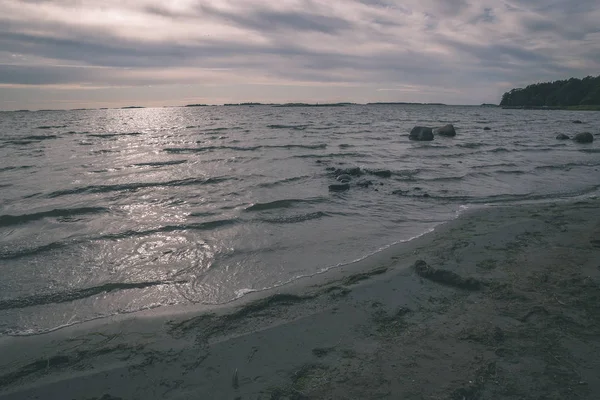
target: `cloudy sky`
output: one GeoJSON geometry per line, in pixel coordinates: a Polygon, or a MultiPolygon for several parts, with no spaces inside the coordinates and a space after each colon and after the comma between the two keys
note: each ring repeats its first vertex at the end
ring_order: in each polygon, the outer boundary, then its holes
{"type": "Polygon", "coordinates": [[[504,91],[533,82],[600,74],[600,1],[594,0],[186,0],[0,0],[0,109],[106,107],[130,105],[152,106],[255,101],[265,102],[394,101],[439,102],[461,104],[497,103],[504,91]]]}

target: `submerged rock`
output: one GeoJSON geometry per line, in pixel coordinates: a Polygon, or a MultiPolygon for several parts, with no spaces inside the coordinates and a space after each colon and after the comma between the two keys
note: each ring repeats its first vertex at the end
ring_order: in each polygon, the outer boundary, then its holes
{"type": "Polygon", "coordinates": [[[390,170],[373,170],[375,171],[370,171],[371,174],[380,177],[387,178],[391,177],[392,174],[390,170]]]}
{"type": "Polygon", "coordinates": [[[348,183],[341,183],[339,184],[335,184],[329,185],[329,191],[335,192],[339,192],[349,190],[350,186],[348,183]]]}
{"type": "Polygon", "coordinates": [[[486,126],[482,129],[485,131],[489,131],[492,129],[490,127],[486,126]]]}
{"type": "Polygon", "coordinates": [[[373,182],[369,180],[365,180],[357,182],[357,186],[365,188],[367,188],[372,185],[373,185],[373,182]]]}
{"type": "Polygon", "coordinates": [[[570,140],[570,137],[567,135],[563,133],[559,134],[556,137],[557,140],[570,140]]]}
{"type": "Polygon", "coordinates": [[[341,175],[360,176],[362,175],[362,170],[358,167],[349,167],[351,168],[339,169],[335,170],[335,173],[336,177],[341,175]]]}
{"type": "Polygon", "coordinates": [[[432,141],[434,138],[432,128],[427,127],[415,126],[411,131],[409,137],[410,140],[423,141],[432,141]]]}
{"type": "Polygon", "coordinates": [[[474,291],[478,290],[482,288],[482,283],[476,279],[472,278],[464,278],[452,271],[441,269],[437,269],[430,266],[423,260],[417,260],[413,267],[416,273],[421,277],[440,284],[457,287],[462,289],[474,291]]]}
{"type": "Polygon", "coordinates": [[[579,143],[592,143],[594,139],[592,134],[588,132],[582,132],[584,133],[579,133],[572,139],[575,141],[579,143]]]}
{"type": "Polygon", "coordinates": [[[432,132],[437,135],[449,137],[453,137],[456,136],[456,132],[454,127],[452,124],[448,124],[442,127],[438,128],[437,128],[432,132]]]}
{"type": "Polygon", "coordinates": [[[581,124],[584,123],[580,120],[573,120],[572,123],[577,124],[581,124]]]}

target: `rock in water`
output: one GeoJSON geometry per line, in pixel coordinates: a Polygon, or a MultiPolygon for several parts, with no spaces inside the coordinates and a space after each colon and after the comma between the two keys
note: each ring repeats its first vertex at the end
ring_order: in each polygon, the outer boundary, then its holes
{"type": "Polygon", "coordinates": [[[347,183],[351,181],[352,179],[353,178],[349,175],[347,174],[344,174],[337,176],[336,180],[343,183],[347,183]]]}
{"type": "Polygon", "coordinates": [[[335,184],[329,185],[329,191],[338,192],[349,190],[350,186],[348,183],[345,183],[341,184],[335,184]]]}
{"type": "Polygon", "coordinates": [[[339,169],[335,170],[335,175],[337,176],[344,175],[357,176],[361,176],[362,174],[360,167],[349,167],[351,168],[339,169]]]}
{"type": "Polygon", "coordinates": [[[434,138],[432,128],[417,126],[415,126],[411,131],[409,137],[410,140],[423,141],[432,141],[434,138]]]}
{"type": "Polygon", "coordinates": [[[456,136],[456,132],[454,127],[452,124],[448,124],[442,127],[438,128],[436,128],[433,132],[434,134],[443,136],[452,137],[456,136]]]}
{"type": "Polygon", "coordinates": [[[490,131],[491,129],[491,128],[486,126],[486,127],[483,128],[484,131],[490,131]]]}
{"type": "Polygon", "coordinates": [[[570,137],[567,135],[563,133],[559,134],[556,137],[557,140],[570,140],[570,137]]]}
{"type": "Polygon", "coordinates": [[[582,132],[584,133],[579,133],[576,135],[575,136],[573,140],[579,143],[592,143],[593,141],[593,136],[591,133],[587,132],[582,132]]]}
{"type": "Polygon", "coordinates": [[[582,121],[580,120],[576,120],[572,121],[574,124],[582,124],[582,121]]]}
{"type": "Polygon", "coordinates": [[[375,171],[370,171],[372,175],[378,176],[379,177],[388,178],[392,176],[392,174],[390,170],[373,170],[375,171]]]}

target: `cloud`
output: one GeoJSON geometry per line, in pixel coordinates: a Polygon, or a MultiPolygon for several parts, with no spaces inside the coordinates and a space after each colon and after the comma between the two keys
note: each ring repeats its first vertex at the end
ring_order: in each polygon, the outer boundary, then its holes
{"type": "Polygon", "coordinates": [[[460,103],[495,102],[508,86],[520,86],[531,82],[594,74],[600,69],[600,5],[596,1],[544,0],[329,0],[176,0],[169,2],[154,0],[123,1],[59,0],[0,0],[0,86],[29,89],[26,93],[39,93],[52,88],[107,88],[115,88],[114,101],[118,104],[126,87],[162,86],[168,98],[174,98],[181,85],[195,85],[196,89],[221,87],[227,101],[248,100],[248,85],[267,88],[263,93],[275,93],[274,87],[286,88],[287,100],[324,101],[323,92],[332,98],[349,94],[344,88],[354,87],[352,95],[367,101],[377,101],[394,95],[400,101],[410,101],[418,95],[421,101],[460,103]]]}

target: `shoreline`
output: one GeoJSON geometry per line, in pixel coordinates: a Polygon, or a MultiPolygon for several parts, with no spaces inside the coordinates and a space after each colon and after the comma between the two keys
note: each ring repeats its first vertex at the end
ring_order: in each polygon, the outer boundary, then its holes
{"type": "Polygon", "coordinates": [[[467,210],[462,215],[413,240],[391,246],[367,258],[263,292],[250,293],[233,302],[214,307],[176,306],[88,322],[41,335],[0,338],[0,398],[14,399],[31,398],[36,395],[88,399],[172,398],[273,398],[356,398],[356,393],[383,398],[499,398],[513,390],[515,398],[525,398],[535,391],[566,398],[598,398],[600,386],[590,374],[600,363],[593,355],[600,347],[600,321],[596,293],[600,279],[600,246],[593,237],[600,232],[600,222],[589,216],[600,215],[600,200],[589,199],[467,210]],[[537,336],[551,343],[557,354],[548,349],[522,358],[523,344],[538,349],[537,336]],[[422,259],[431,268],[423,275],[413,265],[422,259]],[[476,290],[460,286],[460,279],[478,282],[476,290]],[[559,284],[572,275],[569,288],[559,284]],[[568,361],[569,369],[555,359],[568,361]]]}

